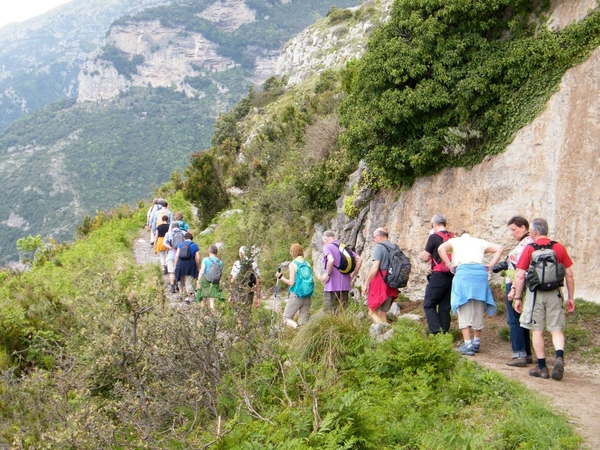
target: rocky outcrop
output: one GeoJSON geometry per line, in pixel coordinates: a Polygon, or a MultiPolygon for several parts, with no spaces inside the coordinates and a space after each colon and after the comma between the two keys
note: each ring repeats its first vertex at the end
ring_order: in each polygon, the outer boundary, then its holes
{"type": "MultiPolygon", "coordinates": [[[[288,77],[288,86],[295,85],[317,73],[327,69],[338,69],[345,65],[350,59],[360,57],[364,52],[371,33],[376,26],[388,18],[392,0],[373,0],[364,2],[361,8],[376,7],[371,13],[365,14],[363,19],[353,25],[349,25],[344,22],[331,27],[327,18],[322,20],[316,25],[306,29],[288,43],[277,60],[276,75],[280,76],[284,75],[288,77]]],[[[359,8],[349,8],[354,11],[359,8]]]]}
{"type": "Polygon", "coordinates": [[[215,2],[204,10],[200,15],[203,18],[218,25],[221,28],[226,31],[232,31],[237,29],[242,25],[246,23],[250,23],[254,21],[256,17],[256,11],[248,7],[244,1],[245,0],[224,0],[219,2],[215,2]]]}
{"type": "Polygon", "coordinates": [[[113,97],[133,86],[148,87],[173,87],[190,95],[197,95],[201,92],[185,83],[185,77],[201,77],[210,72],[220,72],[235,66],[234,60],[218,55],[216,45],[199,33],[186,32],[182,29],[162,27],[158,21],[151,21],[112,26],[106,45],[115,47],[124,53],[130,61],[136,55],[142,55],[145,61],[137,67],[137,72],[129,77],[119,73],[112,63],[101,58],[101,51],[96,52],[82,67],[79,77],[79,91],[78,102],[95,101],[113,97]]]}

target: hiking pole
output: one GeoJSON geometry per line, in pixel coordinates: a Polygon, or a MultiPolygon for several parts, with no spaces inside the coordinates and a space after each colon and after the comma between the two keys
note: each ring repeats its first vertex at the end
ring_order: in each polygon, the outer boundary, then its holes
{"type": "MultiPolygon", "coordinates": [[[[276,282],[274,290],[274,301],[272,307],[271,326],[272,326],[274,318],[274,313],[277,305],[278,287],[280,277],[276,277],[276,282]]],[[[282,269],[280,264],[278,268],[277,273],[280,274],[282,269]]]]}

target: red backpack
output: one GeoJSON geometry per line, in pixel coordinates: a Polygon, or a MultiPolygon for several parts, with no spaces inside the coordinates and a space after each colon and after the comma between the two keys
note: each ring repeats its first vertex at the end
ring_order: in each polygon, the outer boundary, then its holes
{"type": "MultiPolygon", "coordinates": [[[[439,263],[434,259],[432,254],[432,261],[433,265],[432,270],[434,272],[450,272],[450,269],[446,265],[441,259],[439,263]]],[[[435,233],[437,235],[442,238],[443,242],[445,242],[454,237],[453,233],[448,231],[444,233],[440,231],[435,233]]],[[[449,260],[452,261],[452,255],[448,253],[449,260]]]]}

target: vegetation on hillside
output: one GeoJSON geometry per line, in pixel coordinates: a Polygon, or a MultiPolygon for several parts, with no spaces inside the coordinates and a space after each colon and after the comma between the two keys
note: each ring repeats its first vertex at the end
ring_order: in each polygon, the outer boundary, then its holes
{"type": "MultiPolygon", "coordinates": [[[[15,241],[33,232],[61,242],[72,239],[76,232],[76,226],[83,218],[107,207],[137,200],[144,197],[154,188],[169,180],[170,173],[189,165],[189,155],[209,147],[214,118],[219,112],[235,102],[248,88],[242,85],[226,93],[220,93],[218,103],[212,98],[195,99],[166,88],[150,89],[136,88],[108,102],[75,104],[70,100],[54,103],[21,119],[6,130],[0,138],[0,153],[3,159],[13,162],[0,167],[4,182],[0,200],[10,206],[0,218],[0,222],[7,221],[10,212],[22,219],[21,225],[0,224],[0,264],[17,258],[15,241]]],[[[222,72],[221,79],[229,76],[222,72]]]]}
{"type": "Polygon", "coordinates": [[[567,69],[585,60],[600,43],[600,11],[596,10],[580,23],[572,25],[561,31],[552,31],[545,26],[542,6],[548,3],[522,0],[505,0],[478,3],[462,0],[422,0],[418,1],[395,1],[390,20],[375,33],[363,58],[350,67],[346,84],[349,95],[341,110],[341,122],[345,128],[342,143],[356,162],[363,158],[384,185],[397,187],[411,185],[416,177],[432,174],[448,166],[467,166],[479,163],[486,155],[500,153],[519,130],[539,113],[567,69]]]}
{"type": "MultiPolygon", "coordinates": [[[[428,337],[425,327],[410,321],[395,323],[393,338],[380,344],[368,336],[369,319],[360,314],[355,304],[345,314],[318,316],[298,333],[280,329],[268,310],[250,310],[239,305],[220,304],[216,315],[200,309],[199,305],[172,307],[165,303],[164,288],[158,264],[139,266],[132,261],[132,243],[144,222],[147,204],[134,211],[124,207],[98,219],[86,237],[72,244],[42,250],[28,273],[0,273],[0,365],[3,375],[0,385],[0,446],[39,448],[119,448],[128,447],[248,449],[255,448],[342,448],[365,449],[392,448],[548,448],[577,449],[581,441],[562,418],[545,407],[524,388],[466,360],[453,351],[451,335],[428,337]]],[[[178,192],[162,190],[175,208],[188,212],[178,192]]],[[[598,314],[590,305],[583,309],[589,314],[598,314]]],[[[227,259],[228,268],[234,255],[230,250],[227,259]]]]}

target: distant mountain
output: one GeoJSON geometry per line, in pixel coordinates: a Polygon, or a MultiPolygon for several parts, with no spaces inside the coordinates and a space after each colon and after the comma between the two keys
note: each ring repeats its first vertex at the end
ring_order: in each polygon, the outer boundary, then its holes
{"type": "Polygon", "coordinates": [[[253,83],[260,83],[275,73],[277,58],[286,41],[327,13],[335,2],[338,6],[356,5],[359,0],[203,0],[180,2],[153,0],[77,0],[23,24],[6,26],[0,30],[0,131],[0,176],[6,181],[0,199],[7,206],[0,216],[0,264],[16,258],[15,240],[22,236],[41,234],[62,241],[72,237],[79,222],[87,215],[150,195],[152,188],[165,182],[173,171],[185,167],[191,153],[209,148],[215,117],[235,104],[253,83]]]}
{"type": "Polygon", "coordinates": [[[81,65],[87,58],[89,53],[102,45],[108,28],[114,20],[127,14],[133,14],[153,6],[169,4],[172,0],[74,0],[42,15],[20,23],[8,24],[0,29],[0,132],[24,114],[35,111],[45,105],[62,98],[76,98],[78,90],[77,79],[81,65]]]}

